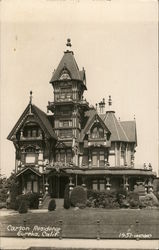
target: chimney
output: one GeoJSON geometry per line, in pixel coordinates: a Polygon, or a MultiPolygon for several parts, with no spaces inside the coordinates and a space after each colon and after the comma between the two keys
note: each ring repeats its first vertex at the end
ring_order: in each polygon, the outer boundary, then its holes
{"type": "Polygon", "coordinates": [[[99,104],[99,112],[100,114],[104,114],[105,112],[105,99],[103,97],[103,99],[99,104]]]}

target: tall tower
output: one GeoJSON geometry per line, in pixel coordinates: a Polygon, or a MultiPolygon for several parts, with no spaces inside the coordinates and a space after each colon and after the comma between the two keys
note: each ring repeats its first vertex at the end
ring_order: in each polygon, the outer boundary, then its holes
{"type": "Polygon", "coordinates": [[[67,38],[67,45],[66,43],[67,48],[57,68],[54,72],[52,78],[50,82],[52,84],[54,92],[54,102],[49,102],[48,109],[54,113],[54,130],[57,136],[59,141],[63,143],[68,147],[72,148],[76,145],[78,149],[78,141],[81,129],[81,122],[85,111],[89,109],[89,105],[87,101],[83,99],[83,94],[86,89],[87,91],[86,84],[86,79],[85,72],[84,68],[80,71],[74,57],[74,53],[70,50],[71,46],[71,40],[67,38]]]}

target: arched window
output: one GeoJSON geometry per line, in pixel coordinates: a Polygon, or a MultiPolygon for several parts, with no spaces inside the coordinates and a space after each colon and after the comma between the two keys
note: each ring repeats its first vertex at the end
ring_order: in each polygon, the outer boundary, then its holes
{"type": "Polygon", "coordinates": [[[99,125],[94,125],[91,131],[91,136],[93,139],[98,138],[103,138],[104,136],[104,132],[103,128],[99,125]]]}

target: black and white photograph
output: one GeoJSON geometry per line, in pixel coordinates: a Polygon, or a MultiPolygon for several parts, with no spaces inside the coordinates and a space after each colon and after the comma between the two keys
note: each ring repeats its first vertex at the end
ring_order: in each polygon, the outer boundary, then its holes
{"type": "Polygon", "coordinates": [[[158,104],[158,0],[152,0],[0,0],[1,14],[0,73],[1,117],[0,123],[1,133],[0,148],[1,155],[0,170],[0,250],[16,250],[20,249],[31,250],[99,250],[159,250],[159,191],[158,104]]]}

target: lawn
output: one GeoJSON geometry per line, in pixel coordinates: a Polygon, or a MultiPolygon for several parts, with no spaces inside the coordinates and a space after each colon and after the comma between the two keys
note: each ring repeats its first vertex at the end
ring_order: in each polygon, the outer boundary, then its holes
{"type": "Polygon", "coordinates": [[[108,239],[117,238],[134,238],[138,237],[143,239],[159,239],[159,210],[151,209],[144,209],[140,210],[136,209],[128,209],[120,210],[122,209],[112,210],[87,208],[85,209],[77,209],[79,210],[71,209],[67,210],[63,209],[57,209],[56,211],[48,212],[35,212],[30,211],[26,214],[17,214],[5,216],[1,219],[1,236],[10,236],[47,237],[53,237],[76,238],[110,238],[108,239]],[[22,232],[17,235],[20,229],[22,232]],[[25,233],[29,231],[29,234],[25,233]],[[23,226],[20,228],[18,227],[23,226]]]}

